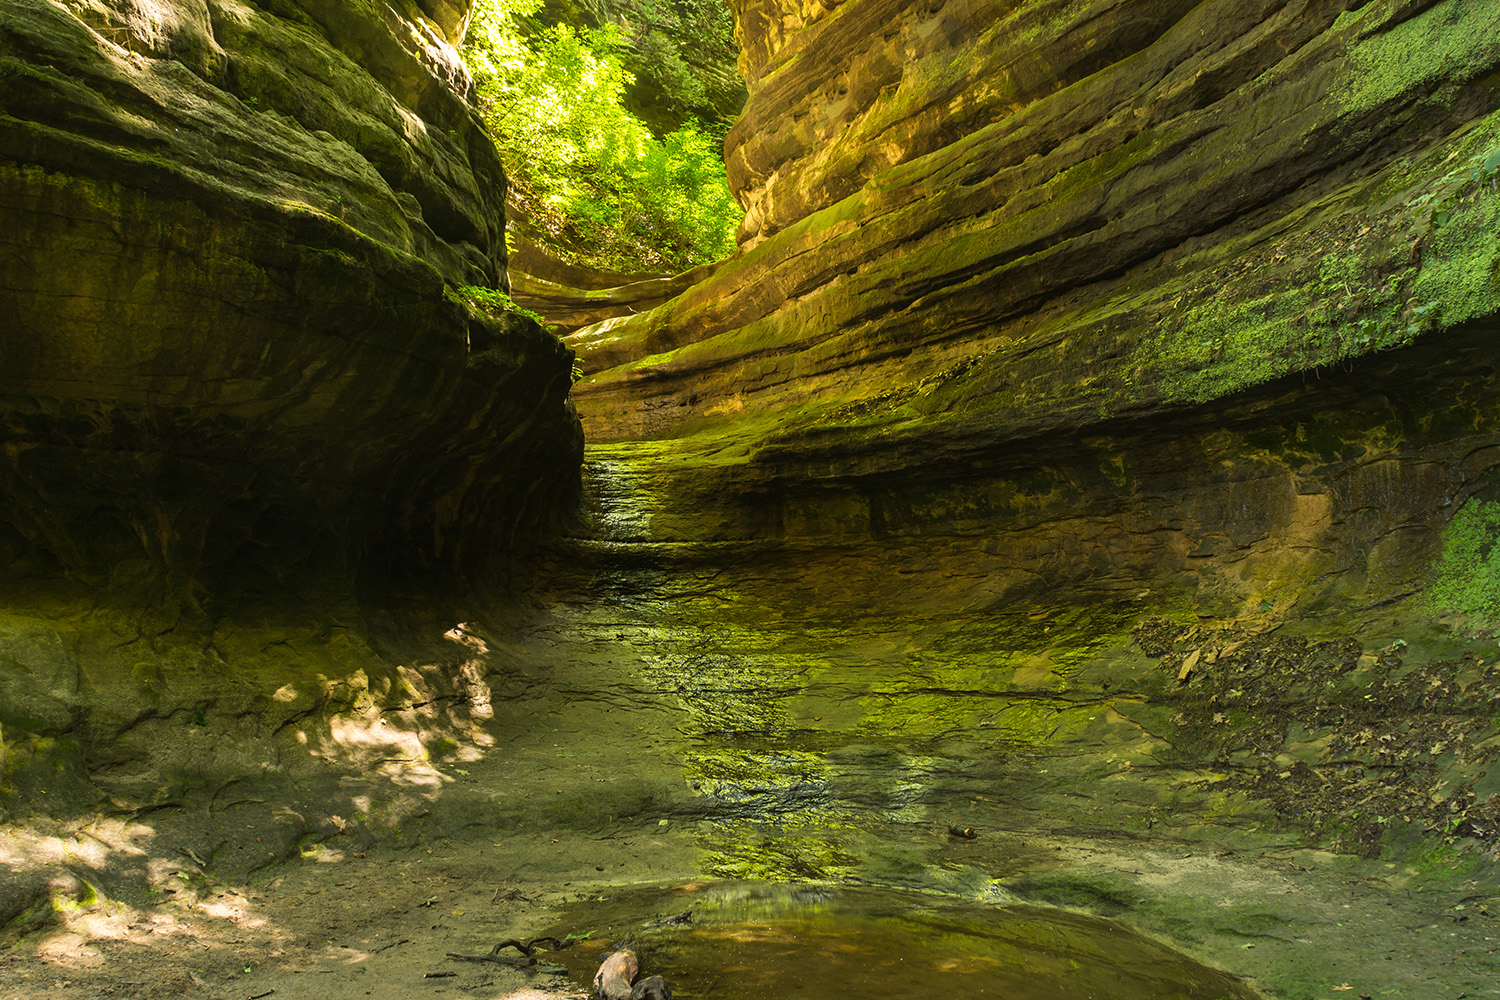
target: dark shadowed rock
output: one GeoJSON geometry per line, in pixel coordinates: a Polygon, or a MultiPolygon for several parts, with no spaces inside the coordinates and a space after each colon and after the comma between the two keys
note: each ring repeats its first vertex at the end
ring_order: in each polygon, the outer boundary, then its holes
{"type": "MultiPolygon", "coordinates": [[[[325,763],[370,737],[389,744],[384,713],[415,712],[389,730],[411,760],[454,746],[491,704],[475,645],[446,610],[410,644],[385,609],[393,581],[417,581],[427,596],[505,578],[520,552],[555,527],[574,495],[583,440],[569,399],[571,352],[529,319],[477,309],[464,287],[505,288],[504,169],[467,100],[470,82],[451,45],[468,5],[198,0],[152,3],[0,2],[0,394],[0,805],[10,816],[154,812],[198,858],[245,870],[297,856],[298,844],[423,815],[422,805],[357,807],[325,763]],[[256,786],[211,816],[202,796],[256,786]]],[[[38,881],[27,874],[15,912],[29,912],[38,881]]],[[[140,885],[130,866],[96,875],[140,885]]]]}
{"type": "Polygon", "coordinates": [[[467,99],[468,75],[437,27],[422,18],[402,20],[382,3],[62,4],[8,0],[0,30],[0,306],[7,350],[0,395],[6,450],[0,500],[0,560],[22,574],[62,572],[123,590],[196,602],[224,579],[316,572],[491,567],[518,537],[550,523],[568,494],[581,443],[568,402],[570,356],[554,337],[515,316],[501,322],[474,312],[453,289],[468,285],[505,287],[504,172],[467,99]]]}

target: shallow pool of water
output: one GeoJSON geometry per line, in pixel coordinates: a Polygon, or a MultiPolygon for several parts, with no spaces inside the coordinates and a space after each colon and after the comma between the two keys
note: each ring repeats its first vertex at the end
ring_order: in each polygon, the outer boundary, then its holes
{"type": "Polygon", "coordinates": [[[574,905],[557,928],[564,933],[592,933],[586,942],[548,956],[567,966],[574,981],[587,986],[605,953],[632,936],[642,955],[642,975],[661,975],[681,1000],[847,1000],[852,997],[898,997],[907,1000],[1252,1000],[1257,996],[1231,975],[1208,968],[1113,922],[1044,908],[988,905],[928,894],[860,888],[749,883],[711,883],[629,890],[574,905]],[[690,912],[690,923],[663,921],[690,912]]]}

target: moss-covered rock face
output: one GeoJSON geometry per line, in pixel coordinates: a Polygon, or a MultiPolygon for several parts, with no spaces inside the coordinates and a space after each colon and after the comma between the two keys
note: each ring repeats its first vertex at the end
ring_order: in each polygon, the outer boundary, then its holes
{"type": "MultiPolygon", "coordinates": [[[[589,310],[641,311],[575,332],[588,376],[575,390],[593,439],[578,514],[521,600],[469,614],[331,602],[296,559],[375,545],[406,564],[485,554],[545,516],[574,441],[564,408],[565,353],[524,326],[485,325],[444,288],[487,281],[500,251],[463,207],[466,184],[444,136],[473,144],[440,54],[392,61],[374,21],[348,35],[321,6],[209,7],[183,26],[182,59],[115,49],[52,4],[0,22],[14,86],[0,90],[12,191],[0,285],[21,322],[7,404],[6,555],[15,581],[0,623],[4,810],[61,815],[118,845],[89,872],[157,878],[172,850],[214,874],[382,843],[479,843],[465,886],[500,869],[573,885],[713,877],[850,880],[1078,907],[1118,917],[1290,998],[1330,996],[1384,965],[1364,992],[1478,994],[1496,980],[1488,913],[1500,824],[1493,636],[1446,628],[1436,611],[1487,614],[1483,594],[1428,586],[1489,564],[1500,434],[1494,405],[1500,12],[1476,2],[910,4],[855,1],[740,9],[751,104],[730,151],[751,215],[742,256],[692,276],[583,297],[589,310]],[[293,100],[297,44],[322,38],[384,83],[320,121],[226,97],[244,73],[262,102],[293,100]],[[204,596],[161,613],[77,600],[79,578],[204,596]],[[49,299],[31,233],[91,266],[49,299]],[[222,106],[263,131],[242,147],[198,117],[222,106]],[[373,193],[343,214],[314,196],[345,184],[373,193]],[[286,177],[269,168],[277,142],[299,144],[286,177]],[[261,37],[288,54],[255,63],[261,37]],[[232,45],[233,14],[258,20],[232,45]]],[[[27,860],[0,889],[0,920],[47,904],[46,864],[27,860]]],[[[489,912],[450,918],[493,942],[489,912]]]]}
{"type": "MultiPolygon", "coordinates": [[[[468,5],[437,3],[4,0],[0,5],[0,699],[0,816],[79,817],[113,794],[127,811],[196,800],[209,789],[253,786],[261,850],[239,856],[251,866],[294,856],[300,838],[341,828],[389,831],[407,808],[377,794],[352,804],[314,760],[344,760],[374,739],[419,761],[463,743],[468,727],[435,707],[468,697],[471,650],[445,639],[414,654],[367,621],[397,581],[420,580],[451,593],[453,580],[494,581],[514,566],[513,555],[557,524],[575,489],[583,441],[569,398],[571,352],[529,319],[477,309],[470,286],[505,288],[504,171],[468,100],[469,80],[452,47],[468,5]],[[384,740],[380,714],[422,701],[438,712],[431,734],[384,740]],[[293,825],[275,825],[297,782],[320,804],[293,825]]],[[[17,897],[0,886],[0,921],[17,897]]],[[[243,824],[214,823],[221,839],[243,824]]]]}
{"type": "MultiPolygon", "coordinates": [[[[652,677],[674,677],[699,747],[685,773],[722,825],[701,837],[709,870],[725,876],[854,877],[948,886],[922,838],[956,820],[1030,838],[1039,828],[1262,851],[1270,838],[1389,863],[1496,845],[1494,675],[1484,593],[1459,581],[1489,567],[1500,437],[1493,342],[1500,302],[1493,232],[1500,205],[1500,10],[1478,2],[909,4],[859,0],[838,5],[740,4],[749,104],[728,145],[731,171],[748,211],[741,254],[661,305],[571,333],[588,375],[575,391],[591,443],[584,512],[543,598],[568,634],[596,634],[584,594],[608,599],[596,627],[639,646],[652,677]]],[[[1100,874],[1069,867],[1052,884],[1006,846],[963,850],[994,877],[1061,901],[1100,874]]]]}
{"type": "Polygon", "coordinates": [[[338,3],[65,3],[6,0],[0,29],[0,307],[6,337],[0,409],[6,447],[0,460],[0,563],[11,576],[65,574],[137,598],[190,602],[307,572],[348,576],[356,568],[454,570],[492,564],[511,541],[554,518],[576,469],[580,440],[568,403],[569,352],[535,325],[481,317],[446,290],[469,285],[505,287],[504,171],[466,98],[470,82],[447,37],[459,30],[460,5],[411,5],[405,19],[383,5],[338,3]]]}
{"type": "Polygon", "coordinates": [[[751,100],[729,143],[732,173],[748,211],[743,254],[661,307],[573,333],[589,377],[575,391],[591,441],[673,440],[647,449],[638,477],[662,500],[654,537],[873,545],[876,563],[926,566],[964,581],[911,590],[981,604],[1048,587],[1190,590],[1215,611],[1352,597],[1377,601],[1419,586],[1442,524],[1494,465],[1489,334],[1500,295],[1492,240],[1500,169],[1500,12],[1475,2],[1283,5],[1222,3],[912,4],[869,1],[833,8],[744,5],[739,17],[751,100]]]}

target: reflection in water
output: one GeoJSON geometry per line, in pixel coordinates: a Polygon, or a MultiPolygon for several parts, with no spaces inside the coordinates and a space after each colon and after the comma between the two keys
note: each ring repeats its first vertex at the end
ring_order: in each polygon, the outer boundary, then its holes
{"type": "Polygon", "coordinates": [[[711,1000],[843,1000],[852,996],[947,1000],[1254,1000],[1255,995],[1231,976],[1200,965],[1125,928],[1105,920],[1032,907],[993,907],[945,897],[882,890],[747,883],[720,884],[630,890],[601,900],[577,904],[559,930],[573,932],[595,931],[587,944],[558,954],[576,981],[588,983],[604,950],[632,935],[644,952],[643,974],[662,974],[678,997],[711,1000]],[[692,911],[690,924],[663,926],[659,918],[692,911]]]}

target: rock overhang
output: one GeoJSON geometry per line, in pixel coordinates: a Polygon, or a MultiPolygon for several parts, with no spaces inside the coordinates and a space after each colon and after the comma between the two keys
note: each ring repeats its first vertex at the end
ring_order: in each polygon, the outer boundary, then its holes
{"type": "MultiPolygon", "coordinates": [[[[1369,421],[1389,425],[1392,368],[1462,354],[1483,375],[1483,328],[1499,304],[1492,239],[1500,149],[1496,12],[1480,4],[1136,4],[912,5],[870,2],[811,9],[743,5],[740,25],[752,97],[727,149],[751,227],[741,253],[687,292],[647,313],[585,328],[570,336],[590,375],[575,390],[590,441],[678,440],[677,480],[693,497],[719,497],[728,536],[750,537],[778,519],[749,511],[772,494],[827,508],[813,519],[830,531],[846,515],[850,544],[862,544],[874,522],[898,533],[945,533],[950,521],[929,511],[964,507],[967,469],[1010,467],[999,479],[1023,507],[1046,509],[1061,450],[1087,440],[1095,458],[1130,455],[1094,505],[1136,524],[1147,504],[1169,534],[1184,512],[1137,495],[1134,484],[1165,450],[1192,451],[1220,412],[1254,412],[1271,424],[1306,422],[1324,373],[1346,387],[1369,373],[1369,421]],[[936,133],[922,108],[946,106],[949,79],[924,68],[945,54],[973,85],[975,113],[936,133]],[[874,497],[926,480],[931,502],[868,517],[874,497]],[[884,82],[859,102],[829,96],[866,70],[884,82]],[[972,30],[936,32],[957,17],[972,30]]],[[[1381,429],[1367,442],[1331,411],[1329,432],[1362,457],[1422,478],[1427,456],[1450,447],[1464,487],[1435,494],[1405,490],[1432,549],[1437,528],[1485,476],[1464,463],[1492,430],[1441,443],[1410,436],[1406,460],[1381,429]]],[[[1451,368],[1416,406],[1418,423],[1442,427],[1456,383],[1451,368]]],[[[1024,529],[1036,519],[972,518],[958,535],[1024,529]]],[[[1245,441],[1215,458],[1256,479],[1257,451],[1245,441]]],[[[1301,478],[1293,495],[1338,492],[1333,483],[1301,478]]],[[[1187,468],[1175,496],[1214,487],[1187,468]]],[[[1171,545],[1147,576],[1176,573],[1171,545]]]]}
{"type": "Polygon", "coordinates": [[[495,320],[466,305],[456,289],[474,285],[505,288],[504,169],[468,100],[468,76],[443,32],[457,30],[447,4],[438,23],[373,4],[258,5],[234,2],[107,6],[14,0],[0,30],[5,236],[7,487],[7,561],[24,574],[62,572],[103,585],[127,576],[156,580],[141,597],[196,600],[245,559],[257,573],[431,570],[484,572],[567,506],[582,441],[568,401],[570,352],[534,324],[495,320]]]}

